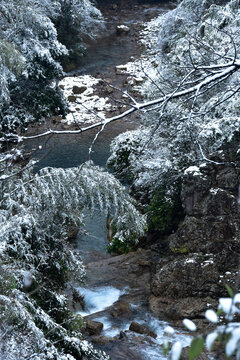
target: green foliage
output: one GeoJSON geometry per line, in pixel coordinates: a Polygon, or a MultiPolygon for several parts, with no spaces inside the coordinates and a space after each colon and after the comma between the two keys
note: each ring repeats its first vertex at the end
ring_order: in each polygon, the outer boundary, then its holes
{"type": "Polygon", "coordinates": [[[10,295],[12,292],[16,287],[17,286],[15,277],[12,275],[11,275],[5,270],[1,267],[0,268],[0,295],[10,295]]]}
{"type": "Polygon", "coordinates": [[[152,230],[164,232],[168,230],[171,226],[172,214],[172,204],[168,201],[166,199],[163,194],[159,194],[155,196],[154,195],[153,199],[150,204],[148,209],[148,213],[149,229],[152,230]]]}
{"type": "Polygon", "coordinates": [[[149,230],[157,231],[163,234],[168,234],[177,229],[178,224],[182,218],[183,208],[182,210],[180,195],[180,187],[177,185],[177,189],[171,197],[167,197],[164,190],[157,191],[153,197],[147,210],[148,222],[149,230]]]}
{"type": "Polygon", "coordinates": [[[17,49],[16,46],[8,41],[1,39],[0,42],[0,67],[1,65],[5,66],[18,77],[21,74],[25,67],[25,63],[24,58],[21,54],[17,49]]]}
{"type": "Polygon", "coordinates": [[[67,1],[63,0],[60,4],[61,8],[60,12],[57,18],[54,22],[57,29],[58,35],[58,40],[63,44],[69,49],[69,53],[62,56],[61,63],[65,66],[71,62],[77,62],[77,59],[82,57],[85,50],[84,46],[82,45],[81,32],[81,28],[76,20],[77,18],[75,13],[74,15],[73,2],[71,1],[67,1]]]}
{"type": "Polygon", "coordinates": [[[165,357],[168,353],[170,349],[170,343],[168,342],[165,343],[165,342],[162,344],[163,354],[165,357]]]}
{"type": "Polygon", "coordinates": [[[113,238],[113,239],[109,245],[107,245],[107,250],[109,253],[118,254],[125,254],[132,250],[132,246],[135,244],[134,240],[125,242],[122,241],[117,238],[113,238]]]}
{"type": "Polygon", "coordinates": [[[199,337],[195,337],[192,341],[189,350],[189,360],[193,360],[203,351],[204,347],[204,338],[201,336],[197,336],[199,337]]]}
{"type": "MultiPolygon", "coordinates": [[[[106,248],[109,253],[118,254],[125,254],[132,250],[136,245],[138,241],[139,236],[136,231],[131,231],[130,233],[129,229],[125,229],[127,230],[127,234],[125,238],[123,238],[119,236],[120,234],[118,230],[118,224],[116,220],[116,219],[110,222],[109,227],[110,225],[111,238],[109,239],[109,243],[106,248]]],[[[146,226],[144,226],[142,231],[146,230],[146,226]]]]}
{"type": "Polygon", "coordinates": [[[77,332],[81,332],[80,331],[84,326],[84,320],[81,315],[76,314],[76,315],[71,319],[69,327],[71,331],[77,332]]]}
{"type": "Polygon", "coordinates": [[[135,135],[136,131],[128,131],[122,134],[121,134],[112,141],[111,146],[111,152],[112,154],[108,160],[107,165],[109,168],[113,169],[114,174],[120,179],[123,180],[132,181],[134,177],[132,170],[131,161],[132,157],[138,155],[138,147],[140,143],[140,136],[135,136],[137,137],[132,136],[132,132],[135,135]]]}
{"type": "Polygon", "coordinates": [[[62,258],[63,259],[59,258],[59,257],[61,253],[56,253],[54,257],[49,259],[49,260],[45,266],[43,266],[39,269],[47,279],[55,284],[57,284],[60,288],[65,286],[67,281],[69,278],[69,271],[68,271],[66,259],[62,258]]]}
{"type": "Polygon", "coordinates": [[[228,284],[225,284],[226,289],[230,297],[233,298],[234,294],[233,295],[233,290],[231,288],[228,284]]]}

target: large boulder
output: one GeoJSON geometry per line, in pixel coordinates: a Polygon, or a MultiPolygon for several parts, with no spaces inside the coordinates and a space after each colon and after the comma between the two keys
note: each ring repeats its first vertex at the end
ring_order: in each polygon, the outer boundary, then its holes
{"type": "Polygon", "coordinates": [[[86,323],[86,329],[85,327],[86,332],[90,335],[100,335],[101,332],[103,328],[103,324],[101,322],[89,320],[86,323]]]}
{"type": "Polygon", "coordinates": [[[218,264],[214,262],[213,257],[198,256],[178,256],[174,259],[169,261],[164,260],[159,262],[156,273],[153,277],[152,284],[152,291],[155,296],[164,296],[172,298],[199,297],[199,296],[204,297],[216,295],[220,293],[219,287],[223,286],[220,282],[218,264]]]}
{"type": "Polygon", "coordinates": [[[157,338],[157,334],[146,326],[146,325],[138,323],[134,321],[130,323],[129,330],[137,333],[142,334],[155,338],[157,338]]]}
{"type": "Polygon", "coordinates": [[[170,248],[175,249],[181,248],[184,244],[189,252],[212,251],[215,244],[216,253],[220,247],[216,243],[224,243],[228,242],[230,247],[232,242],[239,243],[240,235],[240,217],[239,194],[240,170],[234,165],[219,163],[206,163],[198,167],[190,167],[185,172],[182,188],[182,202],[186,215],[185,219],[179,227],[178,231],[169,238],[170,244],[170,248]]]}
{"type": "Polygon", "coordinates": [[[150,297],[150,309],[162,318],[179,319],[186,317],[192,318],[204,316],[203,310],[207,308],[205,299],[209,298],[208,303],[212,303],[222,296],[228,296],[225,285],[227,284],[233,289],[239,273],[240,237],[240,169],[232,162],[225,158],[222,151],[214,155],[211,162],[204,163],[198,167],[193,166],[185,170],[183,179],[181,197],[183,207],[185,211],[185,217],[175,233],[171,234],[168,239],[169,252],[165,257],[160,255],[151,283],[152,297],[150,297]]]}
{"type": "Polygon", "coordinates": [[[202,299],[198,298],[188,297],[186,298],[172,299],[168,297],[157,297],[153,295],[149,299],[149,308],[154,315],[159,317],[159,318],[173,322],[174,324],[179,321],[185,318],[192,319],[204,319],[204,313],[208,307],[214,308],[216,306],[217,302],[209,297],[203,298],[202,299]]]}

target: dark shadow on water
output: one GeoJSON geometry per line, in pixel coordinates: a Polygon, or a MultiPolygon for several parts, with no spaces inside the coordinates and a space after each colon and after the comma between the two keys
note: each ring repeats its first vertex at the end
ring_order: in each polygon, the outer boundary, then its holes
{"type": "MultiPolygon", "coordinates": [[[[56,135],[50,138],[43,143],[43,139],[30,141],[25,145],[29,149],[36,148],[42,145],[42,149],[38,150],[34,156],[38,159],[42,159],[35,165],[35,171],[37,171],[44,167],[57,167],[66,168],[75,167],[89,160],[89,148],[98,130],[97,129],[78,135],[56,135]]],[[[94,164],[102,167],[106,167],[106,162],[110,154],[110,143],[117,135],[128,130],[136,129],[137,124],[129,121],[118,121],[107,126],[99,136],[93,147],[90,159],[94,162],[94,164]]]]}

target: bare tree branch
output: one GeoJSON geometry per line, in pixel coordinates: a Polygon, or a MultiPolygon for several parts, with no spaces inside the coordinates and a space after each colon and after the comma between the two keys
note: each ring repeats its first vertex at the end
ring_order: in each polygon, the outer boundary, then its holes
{"type": "MultiPolygon", "coordinates": [[[[121,114],[108,118],[103,119],[99,122],[90,125],[85,127],[78,130],[54,130],[50,129],[46,132],[35,135],[30,136],[26,136],[12,135],[12,140],[25,141],[30,139],[34,139],[46,136],[55,134],[62,135],[68,135],[79,134],[83,132],[88,131],[94,128],[101,127],[120,119],[122,119],[138,110],[140,110],[153,107],[155,105],[163,105],[167,101],[172,100],[186,96],[196,92],[199,89],[209,89],[209,86],[213,86],[219,82],[219,81],[223,80],[235,72],[239,70],[240,66],[240,60],[236,59],[233,64],[230,62],[217,65],[199,66],[194,69],[187,74],[184,78],[185,79],[197,70],[204,70],[219,69],[219,72],[212,74],[208,76],[203,80],[195,85],[182,90],[176,91],[176,90],[159,98],[149,101],[142,103],[137,103],[132,107],[121,114]]],[[[183,81],[180,83],[184,83],[183,81]]]]}

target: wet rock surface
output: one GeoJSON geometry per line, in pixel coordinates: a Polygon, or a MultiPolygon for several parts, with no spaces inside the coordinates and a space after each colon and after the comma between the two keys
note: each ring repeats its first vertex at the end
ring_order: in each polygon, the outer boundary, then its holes
{"type": "Polygon", "coordinates": [[[103,328],[103,324],[101,322],[88,320],[86,323],[85,331],[90,335],[100,335],[101,332],[103,328]]]}
{"type": "Polygon", "coordinates": [[[118,300],[104,310],[85,316],[86,326],[85,336],[98,348],[105,351],[113,360],[130,359],[135,360],[144,358],[143,354],[138,350],[152,343],[151,336],[154,340],[158,335],[149,327],[144,324],[133,321],[141,313],[146,313],[148,310],[148,298],[151,293],[150,287],[151,273],[151,266],[157,262],[157,257],[155,251],[150,250],[138,249],[137,251],[122,255],[116,256],[110,256],[101,254],[96,251],[92,251],[87,260],[86,266],[87,272],[87,277],[86,282],[91,289],[107,286],[113,286],[121,290],[121,294],[118,300]],[[101,319],[106,322],[112,322],[118,330],[114,331],[115,335],[106,335],[99,330],[102,326],[101,319]],[[121,330],[121,323],[130,324],[125,328],[131,330],[121,330]]]}
{"type": "MultiPolygon", "coordinates": [[[[211,297],[201,298],[196,298],[192,297],[173,299],[169,297],[164,297],[151,295],[149,299],[149,309],[157,316],[163,319],[172,321],[176,325],[182,326],[182,322],[180,320],[187,318],[192,319],[197,322],[200,319],[204,320],[204,314],[207,308],[210,306],[213,308],[217,305],[217,301],[212,299],[211,297]]],[[[204,321],[205,325],[210,323],[206,321],[204,321]]]]}
{"type": "Polygon", "coordinates": [[[204,163],[198,167],[192,167],[186,170],[184,176],[181,197],[186,216],[176,232],[169,236],[169,252],[167,256],[160,258],[153,276],[151,286],[153,296],[150,297],[150,307],[152,311],[167,319],[182,319],[186,317],[193,319],[199,319],[204,318],[204,311],[209,307],[217,309],[217,299],[222,296],[228,296],[225,285],[228,284],[233,290],[239,274],[240,236],[240,217],[239,192],[240,170],[235,164],[225,157],[223,151],[213,155],[212,162],[204,163]]]}
{"type": "Polygon", "coordinates": [[[157,334],[151,330],[145,325],[137,323],[138,322],[132,321],[130,325],[129,330],[137,333],[142,334],[155,338],[157,338],[157,334]]]}
{"type": "Polygon", "coordinates": [[[87,272],[87,282],[90,287],[95,285],[96,280],[99,286],[110,284],[121,289],[128,287],[135,290],[139,293],[143,292],[147,296],[150,292],[151,269],[149,267],[141,264],[156,262],[157,261],[157,257],[155,253],[150,250],[137,249],[137,251],[126,254],[106,258],[99,261],[88,262],[86,266],[87,272]],[[99,279],[99,274],[101,275],[99,279]]]}

